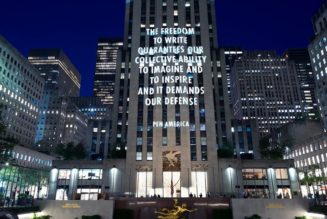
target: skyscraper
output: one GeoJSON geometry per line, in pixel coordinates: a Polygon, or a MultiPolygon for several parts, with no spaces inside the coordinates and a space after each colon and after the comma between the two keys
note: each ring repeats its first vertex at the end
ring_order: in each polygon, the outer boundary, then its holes
{"type": "Polygon", "coordinates": [[[95,97],[73,97],[69,99],[71,99],[76,105],[83,114],[87,116],[88,122],[87,132],[85,141],[87,146],[86,150],[89,155],[91,159],[95,159],[100,160],[108,157],[108,149],[109,141],[111,126],[110,113],[111,115],[111,108],[107,105],[103,104],[99,98],[95,97]]]}
{"type": "Polygon", "coordinates": [[[233,67],[231,76],[232,86],[232,99],[235,119],[253,119],[257,120],[258,127],[259,131],[262,136],[268,134],[272,130],[277,128],[293,120],[302,113],[302,108],[300,90],[294,63],[288,63],[284,58],[278,57],[273,51],[257,51],[244,53],[242,57],[236,61],[233,67]]]}
{"type": "Polygon", "coordinates": [[[95,70],[94,86],[93,91],[95,96],[99,97],[104,104],[113,104],[113,100],[115,81],[115,77],[117,72],[116,68],[116,64],[118,52],[120,47],[122,47],[122,40],[113,39],[107,38],[102,38],[98,40],[97,49],[96,72],[95,70]]]}
{"type": "Polygon", "coordinates": [[[228,93],[228,97],[230,104],[232,104],[231,99],[231,79],[230,81],[231,75],[230,77],[232,67],[235,61],[243,55],[243,50],[242,52],[241,48],[235,47],[225,47],[227,48],[223,48],[224,54],[224,55],[221,60],[223,62],[224,60],[225,64],[226,73],[227,81],[228,93]]]}
{"type": "Polygon", "coordinates": [[[44,145],[56,146],[52,144],[55,144],[62,141],[64,134],[65,121],[59,116],[65,117],[67,116],[65,110],[67,106],[66,100],[60,98],[79,96],[81,78],[79,72],[62,50],[58,49],[32,49],[29,54],[29,62],[39,70],[41,77],[43,77],[45,81],[45,87],[42,96],[39,119],[37,125],[35,142],[40,146],[42,141],[44,145]],[[64,112],[62,112],[62,107],[64,108],[64,112]]]}
{"type": "Polygon", "coordinates": [[[135,192],[137,196],[144,196],[154,194],[159,194],[164,197],[170,197],[187,196],[191,193],[205,196],[207,192],[218,192],[218,170],[217,147],[231,138],[227,88],[225,76],[221,69],[219,58],[221,54],[217,47],[214,2],[196,0],[192,1],[164,0],[136,0],[126,2],[126,13],[124,46],[118,61],[113,115],[112,144],[127,144],[127,153],[126,166],[131,168],[126,174],[127,181],[125,187],[127,191],[135,192]]]}
{"type": "Polygon", "coordinates": [[[5,39],[0,34],[0,102],[3,106],[2,111],[2,119],[6,126],[7,124],[6,133],[6,137],[16,138],[22,146],[33,146],[35,135],[35,131],[39,114],[40,101],[45,83],[38,70],[31,65],[26,58],[22,55],[5,39]]]}
{"type": "Polygon", "coordinates": [[[295,63],[295,69],[296,71],[301,94],[301,99],[303,106],[303,112],[306,117],[310,119],[317,119],[317,115],[319,117],[317,104],[315,92],[315,81],[314,76],[311,65],[310,58],[309,54],[307,49],[290,49],[285,52],[284,56],[287,61],[295,63]]]}
{"type": "Polygon", "coordinates": [[[320,113],[324,126],[325,132],[327,129],[327,99],[326,94],[327,84],[326,86],[327,78],[326,79],[327,71],[327,13],[327,3],[325,2],[314,16],[313,21],[315,33],[315,37],[310,43],[308,48],[315,80],[316,90],[316,95],[319,109],[320,113]]]}

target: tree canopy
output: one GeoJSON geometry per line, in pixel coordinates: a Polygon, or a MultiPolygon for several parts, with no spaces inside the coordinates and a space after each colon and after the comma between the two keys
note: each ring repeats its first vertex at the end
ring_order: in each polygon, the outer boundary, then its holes
{"type": "Polygon", "coordinates": [[[60,156],[65,160],[77,160],[84,159],[86,156],[86,152],[84,147],[82,143],[76,144],[75,146],[73,142],[70,142],[66,144],[58,144],[55,149],[54,153],[60,156]]]}
{"type": "Polygon", "coordinates": [[[262,138],[259,143],[260,151],[262,158],[267,159],[277,160],[282,159],[285,151],[285,146],[284,144],[274,145],[276,146],[271,146],[268,138],[262,138]]]}
{"type": "Polygon", "coordinates": [[[234,156],[234,151],[232,146],[230,142],[226,141],[217,151],[219,159],[220,158],[233,158],[234,156]]]}
{"type": "Polygon", "coordinates": [[[115,159],[122,159],[126,158],[126,152],[127,152],[125,148],[126,147],[126,143],[122,142],[124,143],[117,143],[111,146],[112,150],[110,152],[109,157],[115,159]]]}

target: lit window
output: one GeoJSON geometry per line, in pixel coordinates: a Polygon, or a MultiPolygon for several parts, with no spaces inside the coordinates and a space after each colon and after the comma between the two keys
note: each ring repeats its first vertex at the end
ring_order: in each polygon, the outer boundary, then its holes
{"type": "Polygon", "coordinates": [[[277,168],[279,169],[275,169],[276,179],[288,179],[288,174],[287,169],[277,168]]]}
{"type": "Polygon", "coordinates": [[[137,161],[141,161],[142,159],[142,152],[136,152],[136,159],[137,161]]]}
{"type": "Polygon", "coordinates": [[[153,153],[151,152],[147,152],[147,160],[153,160],[153,155],[152,157],[153,153]]]}
{"type": "Polygon", "coordinates": [[[60,169],[58,175],[58,179],[70,179],[71,174],[71,170],[67,169],[60,169]]]}

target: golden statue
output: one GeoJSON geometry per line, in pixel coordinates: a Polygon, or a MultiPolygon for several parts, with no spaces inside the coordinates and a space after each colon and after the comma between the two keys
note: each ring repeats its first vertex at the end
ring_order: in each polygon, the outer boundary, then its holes
{"type": "Polygon", "coordinates": [[[179,206],[178,204],[178,200],[176,199],[174,199],[174,205],[173,209],[170,210],[166,208],[161,209],[159,212],[155,211],[156,214],[158,214],[158,219],[180,219],[180,218],[184,212],[193,212],[197,210],[198,209],[191,210],[187,209],[187,205],[185,203],[179,206]]]}

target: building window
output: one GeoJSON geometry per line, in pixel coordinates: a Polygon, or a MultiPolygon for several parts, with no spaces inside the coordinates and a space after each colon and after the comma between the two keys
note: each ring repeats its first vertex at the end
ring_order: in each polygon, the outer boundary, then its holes
{"type": "Polygon", "coordinates": [[[287,169],[277,168],[279,169],[275,169],[276,177],[276,179],[288,179],[288,174],[287,169]]]}
{"type": "Polygon", "coordinates": [[[243,179],[248,180],[260,180],[267,179],[267,173],[266,169],[261,169],[257,168],[259,169],[242,169],[242,173],[243,179]]]}
{"type": "Polygon", "coordinates": [[[137,145],[142,145],[143,143],[142,137],[138,137],[137,140],[137,145]]]}
{"type": "Polygon", "coordinates": [[[163,145],[166,146],[167,146],[167,137],[163,137],[162,140],[163,145]]]}
{"type": "Polygon", "coordinates": [[[200,124],[200,131],[206,131],[206,125],[204,124],[200,124]]]}
{"type": "Polygon", "coordinates": [[[102,179],[102,169],[80,169],[79,172],[79,177],[77,178],[82,179],[90,179],[88,180],[95,179],[102,179]]]}
{"type": "Polygon", "coordinates": [[[137,161],[141,161],[142,159],[142,152],[136,152],[136,159],[137,161]]]}
{"type": "Polygon", "coordinates": [[[60,169],[58,175],[58,179],[70,179],[71,174],[71,170],[67,169],[60,169]]]}
{"type": "Polygon", "coordinates": [[[151,152],[147,152],[147,160],[151,161],[152,159],[153,161],[153,153],[151,152]]]}
{"type": "Polygon", "coordinates": [[[201,137],[201,145],[207,145],[207,141],[206,137],[201,137]]]}
{"type": "Polygon", "coordinates": [[[93,188],[79,188],[77,189],[77,193],[81,195],[80,198],[80,200],[98,200],[98,194],[101,193],[101,188],[97,188],[91,187],[93,188]]]}
{"type": "Polygon", "coordinates": [[[207,145],[201,145],[201,160],[203,161],[207,161],[208,160],[207,151],[207,145]]]}

